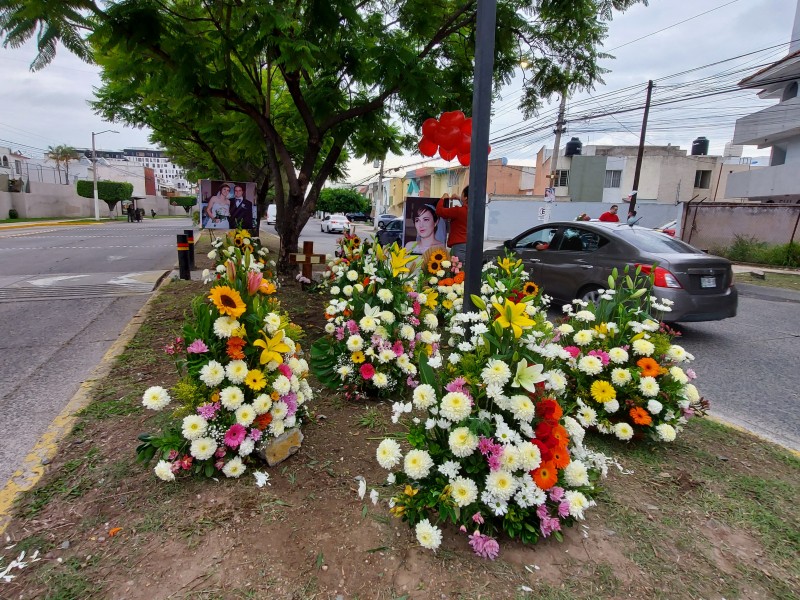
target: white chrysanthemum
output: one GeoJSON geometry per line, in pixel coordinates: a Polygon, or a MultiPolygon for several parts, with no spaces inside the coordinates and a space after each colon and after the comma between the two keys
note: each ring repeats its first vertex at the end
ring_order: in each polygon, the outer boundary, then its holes
{"type": "Polygon", "coordinates": [[[359,275],[357,271],[351,269],[347,272],[346,276],[348,280],[354,282],[359,279],[359,275]]]}
{"type": "Polygon", "coordinates": [[[279,375],[273,383],[273,388],[279,395],[283,395],[288,394],[291,390],[291,381],[287,377],[283,375],[279,375]]]}
{"type": "Polygon", "coordinates": [[[566,323],[561,325],[560,325],[555,329],[563,335],[568,335],[574,332],[574,327],[571,325],[566,323]]]}
{"type": "Polygon", "coordinates": [[[427,313],[424,318],[423,321],[428,328],[433,329],[438,328],[439,324],[438,319],[434,313],[427,313]]]}
{"type": "Polygon", "coordinates": [[[567,380],[563,372],[559,370],[552,370],[545,373],[548,387],[557,394],[563,392],[566,388],[567,380]]]}
{"type": "Polygon", "coordinates": [[[378,323],[376,319],[370,315],[366,315],[359,320],[359,325],[363,331],[368,332],[374,331],[378,327],[378,323]]]}
{"type": "Polygon", "coordinates": [[[614,425],[613,428],[614,434],[621,440],[625,441],[629,440],[633,437],[634,431],[631,425],[625,422],[621,422],[614,425]]]}
{"type": "Polygon", "coordinates": [[[381,467],[388,470],[393,468],[398,465],[402,457],[401,447],[395,439],[387,438],[380,443],[376,451],[376,458],[381,467]]]}
{"type": "Polygon", "coordinates": [[[377,291],[377,295],[378,299],[382,302],[386,304],[390,303],[393,299],[393,295],[391,291],[387,289],[383,288],[377,291]]]}
{"type": "Polygon", "coordinates": [[[339,287],[337,286],[333,286],[330,288],[330,292],[331,296],[335,296],[339,295],[341,291],[339,287]]]}
{"type": "Polygon", "coordinates": [[[252,439],[248,437],[240,443],[238,450],[239,456],[244,457],[248,456],[254,451],[255,447],[255,443],[252,439]]]}
{"type": "Polygon", "coordinates": [[[655,348],[654,344],[648,340],[642,339],[636,339],[632,344],[632,348],[635,354],[643,356],[650,356],[654,352],[655,348]]]}
{"type": "Polygon", "coordinates": [[[347,340],[346,344],[348,351],[353,352],[357,351],[362,350],[364,343],[363,338],[359,335],[351,335],[347,340]]]}
{"type": "Polygon", "coordinates": [[[390,362],[395,360],[396,356],[393,350],[389,349],[384,349],[379,352],[377,356],[378,360],[382,364],[386,364],[390,362]]]}
{"type": "Polygon", "coordinates": [[[372,379],[372,383],[375,387],[380,389],[384,388],[388,386],[389,380],[386,374],[380,372],[376,372],[372,379]]]}
{"type": "Polygon", "coordinates": [[[700,395],[695,385],[690,383],[684,386],[683,391],[683,395],[689,402],[694,404],[700,400],[700,395]]]}
{"type": "Polygon", "coordinates": [[[437,468],[437,470],[448,478],[448,480],[452,480],[457,477],[461,467],[459,463],[455,461],[448,460],[437,468]]]}
{"type": "Polygon", "coordinates": [[[511,372],[509,367],[504,361],[496,359],[490,359],[481,373],[481,376],[486,384],[496,384],[503,385],[508,382],[511,376],[511,372]]]}
{"type": "Polygon", "coordinates": [[[232,386],[230,386],[223,389],[220,393],[220,401],[223,407],[229,410],[234,411],[241,406],[244,401],[244,395],[240,388],[232,386]]]}
{"type": "Polygon", "coordinates": [[[595,505],[594,501],[588,500],[585,495],[577,491],[570,490],[565,493],[564,498],[568,502],[570,515],[579,520],[584,520],[584,511],[588,508],[595,505]]]}
{"type": "Polygon", "coordinates": [[[221,316],[215,320],[213,327],[215,335],[220,338],[230,338],[240,326],[239,321],[229,316],[221,316]]]}
{"type": "Polygon", "coordinates": [[[440,406],[440,415],[445,418],[455,422],[457,422],[469,416],[471,409],[471,401],[467,395],[461,392],[450,392],[442,398],[440,406]]]}
{"type": "Polygon", "coordinates": [[[450,493],[453,500],[457,506],[462,507],[468,506],[477,500],[478,496],[478,490],[477,486],[473,480],[465,477],[456,477],[450,484],[450,493]]]}
{"type": "Polygon", "coordinates": [[[252,424],[256,417],[256,412],[252,405],[246,404],[242,404],[235,412],[237,422],[244,427],[247,427],[252,424]]]}
{"type": "Polygon", "coordinates": [[[566,483],[571,487],[580,487],[589,485],[588,471],[585,465],[580,461],[576,460],[572,460],[563,471],[566,483]]]}
{"type": "Polygon", "coordinates": [[[596,356],[585,356],[580,358],[577,365],[579,370],[589,375],[596,375],[602,372],[603,366],[601,359],[596,356]]]}
{"type": "Polygon", "coordinates": [[[661,440],[666,442],[670,442],[674,441],[676,437],[676,433],[675,429],[671,425],[667,424],[656,425],[655,429],[658,435],[661,440]]]}
{"type": "Polygon", "coordinates": [[[522,395],[515,395],[510,397],[509,401],[510,409],[516,419],[529,423],[535,415],[535,407],[532,401],[528,396],[522,395]]]}
{"type": "Polygon", "coordinates": [[[579,423],[577,420],[570,416],[565,416],[563,419],[564,426],[568,433],[572,443],[577,446],[581,446],[585,435],[585,430],[579,423]]]}
{"type": "Polygon", "coordinates": [[[396,318],[393,312],[387,310],[379,312],[380,320],[385,324],[389,325],[395,322],[396,318]]]}
{"type": "Polygon", "coordinates": [[[214,360],[211,360],[201,368],[199,377],[201,381],[209,387],[216,387],[224,380],[225,374],[225,369],[220,363],[214,360]]]}
{"type": "Polygon", "coordinates": [[[408,452],[404,459],[404,471],[410,478],[418,480],[426,477],[429,473],[434,463],[428,452],[424,450],[415,449],[408,452]]]}
{"type": "Polygon", "coordinates": [[[283,420],[274,419],[271,423],[269,427],[270,436],[271,435],[275,437],[279,436],[283,434],[286,428],[286,422],[283,420]]]}
{"type": "Polygon", "coordinates": [[[595,315],[591,311],[585,310],[580,310],[573,316],[578,320],[584,322],[590,322],[596,319],[595,315]]]}
{"type": "Polygon", "coordinates": [[[154,472],[157,477],[163,481],[174,481],[175,476],[171,469],[171,465],[168,461],[160,460],[154,468],[154,472]]]}
{"type": "Polygon", "coordinates": [[[579,346],[584,346],[588,344],[593,340],[594,336],[594,331],[592,330],[585,329],[577,331],[574,335],[573,338],[574,343],[579,346]]]}
{"type": "Polygon", "coordinates": [[[440,529],[429,522],[427,518],[419,522],[415,527],[416,537],[419,543],[422,547],[427,549],[436,550],[441,543],[442,537],[442,533],[440,529]]]}
{"type": "Polygon", "coordinates": [[[534,444],[528,441],[525,441],[518,444],[517,449],[519,456],[521,468],[526,471],[530,471],[538,468],[541,464],[541,453],[539,448],[534,444]]]}
{"type": "Polygon", "coordinates": [[[206,460],[212,457],[217,449],[217,444],[214,439],[207,437],[204,437],[193,440],[190,446],[190,453],[196,460],[206,460]]]}
{"type": "Polygon", "coordinates": [[[410,325],[405,324],[401,327],[399,331],[400,338],[409,341],[413,340],[415,336],[415,332],[414,328],[410,325]]]}
{"type": "Polygon", "coordinates": [[[145,391],[142,398],[142,403],[144,407],[153,410],[160,410],[166,407],[170,403],[171,399],[166,389],[160,386],[152,386],[145,391]]]}
{"type": "Polygon", "coordinates": [[[650,399],[647,404],[647,410],[652,414],[659,414],[663,408],[662,402],[655,400],[650,399]]]}
{"type": "Polygon", "coordinates": [[[611,361],[617,364],[621,364],[626,362],[629,357],[628,352],[622,348],[616,347],[608,350],[609,357],[611,361]]]}
{"type": "Polygon", "coordinates": [[[671,345],[667,351],[666,356],[670,359],[676,362],[683,362],[687,360],[687,353],[684,348],[678,345],[671,345]]]}
{"type": "Polygon", "coordinates": [[[247,364],[242,360],[233,360],[226,367],[226,375],[231,382],[235,384],[241,384],[245,379],[249,370],[247,364]]]}
{"type": "Polygon", "coordinates": [[[585,427],[589,427],[595,424],[597,419],[597,415],[596,411],[592,408],[584,405],[579,408],[577,412],[576,417],[580,424],[585,427]]]}
{"type": "Polygon", "coordinates": [[[644,396],[649,397],[655,397],[658,393],[660,389],[659,385],[654,377],[642,377],[638,386],[640,391],[644,396]]]}
{"type": "Polygon", "coordinates": [[[479,438],[466,427],[459,427],[450,432],[448,441],[451,452],[457,457],[462,458],[472,455],[479,443],[479,438]]]}
{"type": "Polygon", "coordinates": [[[208,425],[206,419],[199,415],[189,415],[184,418],[182,424],[182,433],[183,437],[189,440],[193,440],[204,436],[206,433],[208,425]]]}
{"type": "Polygon", "coordinates": [[[342,288],[342,292],[345,296],[350,297],[352,296],[353,292],[354,289],[352,285],[346,285],[342,288]]]}
{"type": "Polygon", "coordinates": [[[631,378],[631,375],[628,369],[618,367],[613,369],[611,375],[611,380],[614,385],[619,386],[623,386],[630,382],[631,378]]]}
{"type": "Polygon", "coordinates": [[[502,455],[500,459],[501,467],[509,472],[513,472],[522,468],[521,465],[521,459],[518,451],[516,447],[512,445],[508,445],[504,447],[502,455]]]}
{"type": "Polygon", "coordinates": [[[217,258],[217,254],[216,250],[210,250],[212,251],[208,252],[207,256],[210,260],[214,260],[217,258]]]}
{"type": "Polygon", "coordinates": [[[265,329],[271,336],[277,331],[281,324],[281,320],[279,315],[275,313],[268,313],[264,319],[265,329]]]}
{"type": "Polygon", "coordinates": [[[227,462],[224,466],[222,470],[225,475],[230,478],[237,478],[241,476],[245,471],[246,467],[243,463],[240,457],[237,456],[227,462]]]}
{"type": "Polygon", "coordinates": [[[324,328],[325,332],[329,334],[333,334],[334,333],[336,328],[334,324],[331,322],[327,322],[324,328]]]}
{"type": "Polygon", "coordinates": [[[511,473],[501,469],[491,472],[486,478],[486,491],[496,498],[507,502],[513,495],[517,488],[517,482],[511,473]]]}
{"type": "Polygon", "coordinates": [[[685,384],[689,382],[689,379],[685,372],[680,367],[674,366],[669,369],[669,373],[675,381],[681,384],[685,384]]]}
{"type": "Polygon", "coordinates": [[[619,401],[617,399],[613,399],[603,404],[603,407],[608,414],[612,414],[618,411],[620,407],[619,401]]]}
{"type": "Polygon", "coordinates": [[[288,408],[287,404],[283,401],[274,402],[270,412],[272,415],[274,420],[284,420],[288,412],[288,408]]]}

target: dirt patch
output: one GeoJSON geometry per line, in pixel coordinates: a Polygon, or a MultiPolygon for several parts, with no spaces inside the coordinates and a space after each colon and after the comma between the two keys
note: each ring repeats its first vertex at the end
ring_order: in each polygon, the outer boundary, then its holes
{"type": "MultiPolygon", "coordinates": [[[[389,403],[353,404],[312,382],[317,393],[302,450],[285,463],[268,470],[272,484],[259,489],[249,474],[237,481],[180,480],[172,485],[157,481],[149,469],[135,462],[136,435],[156,428],[163,417],[139,410],[140,393],[150,385],[174,383],[176,371],[162,349],[180,330],[189,299],[201,289],[199,282],[170,283],[156,299],[151,316],[123,355],[37,488],[20,501],[8,533],[14,548],[1,551],[4,566],[23,549],[42,551],[43,559],[24,568],[11,583],[0,583],[0,598],[114,598],[140,600],[176,598],[535,598],[793,598],[800,587],[798,562],[800,521],[796,508],[800,470],[797,459],[775,447],[713,423],[696,422],[670,447],[628,446],[606,439],[588,438],[589,444],[620,458],[621,469],[612,468],[597,506],[585,523],[566,531],[563,543],[551,538],[531,548],[502,539],[500,559],[491,563],[472,555],[465,535],[447,527],[442,548],[435,554],[418,547],[411,529],[390,515],[384,502],[376,506],[357,497],[358,475],[387,497],[383,471],[373,457],[383,431],[391,428],[389,403]]],[[[322,333],[324,296],[304,291],[290,279],[278,292],[294,320],[307,329],[306,348],[322,333]]],[[[197,262],[201,269],[205,258],[199,246],[197,262]]]]}

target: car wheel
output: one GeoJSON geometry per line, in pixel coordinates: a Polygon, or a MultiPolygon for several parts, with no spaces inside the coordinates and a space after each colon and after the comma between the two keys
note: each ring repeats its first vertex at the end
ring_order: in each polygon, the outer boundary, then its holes
{"type": "Polygon", "coordinates": [[[595,305],[599,303],[600,297],[600,288],[596,286],[587,286],[580,291],[579,296],[582,300],[595,304],[595,305]]]}

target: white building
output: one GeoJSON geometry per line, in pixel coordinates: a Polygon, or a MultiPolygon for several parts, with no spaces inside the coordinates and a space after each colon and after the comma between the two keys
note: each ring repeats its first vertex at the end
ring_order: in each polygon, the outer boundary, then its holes
{"type": "Polygon", "coordinates": [[[785,57],[742,80],[739,84],[740,88],[759,89],[758,96],[763,99],[777,99],[776,105],[738,119],[735,127],[733,143],[740,145],[754,145],[760,148],[772,148],[769,168],[731,174],[726,191],[726,197],[745,197],[755,201],[781,203],[800,203],[800,178],[797,174],[800,169],[800,97],[797,92],[800,79],[800,0],[798,2],[789,50],[785,57]]]}
{"type": "Polygon", "coordinates": [[[170,158],[164,151],[144,148],[125,148],[124,153],[127,160],[139,166],[152,168],[154,173],[158,192],[164,195],[174,191],[177,195],[190,195],[196,192],[196,185],[186,180],[186,170],[172,162],[170,158]]]}

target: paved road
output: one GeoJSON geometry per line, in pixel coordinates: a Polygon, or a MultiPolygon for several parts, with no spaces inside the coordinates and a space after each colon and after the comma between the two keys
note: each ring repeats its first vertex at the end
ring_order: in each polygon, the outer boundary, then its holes
{"type": "Polygon", "coordinates": [[[49,424],[95,367],[121,331],[144,303],[158,278],[176,263],[176,234],[191,226],[189,219],[164,219],[135,224],[111,223],[98,225],[21,229],[0,229],[0,340],[0,485],[4,484],[49,424]]]}

